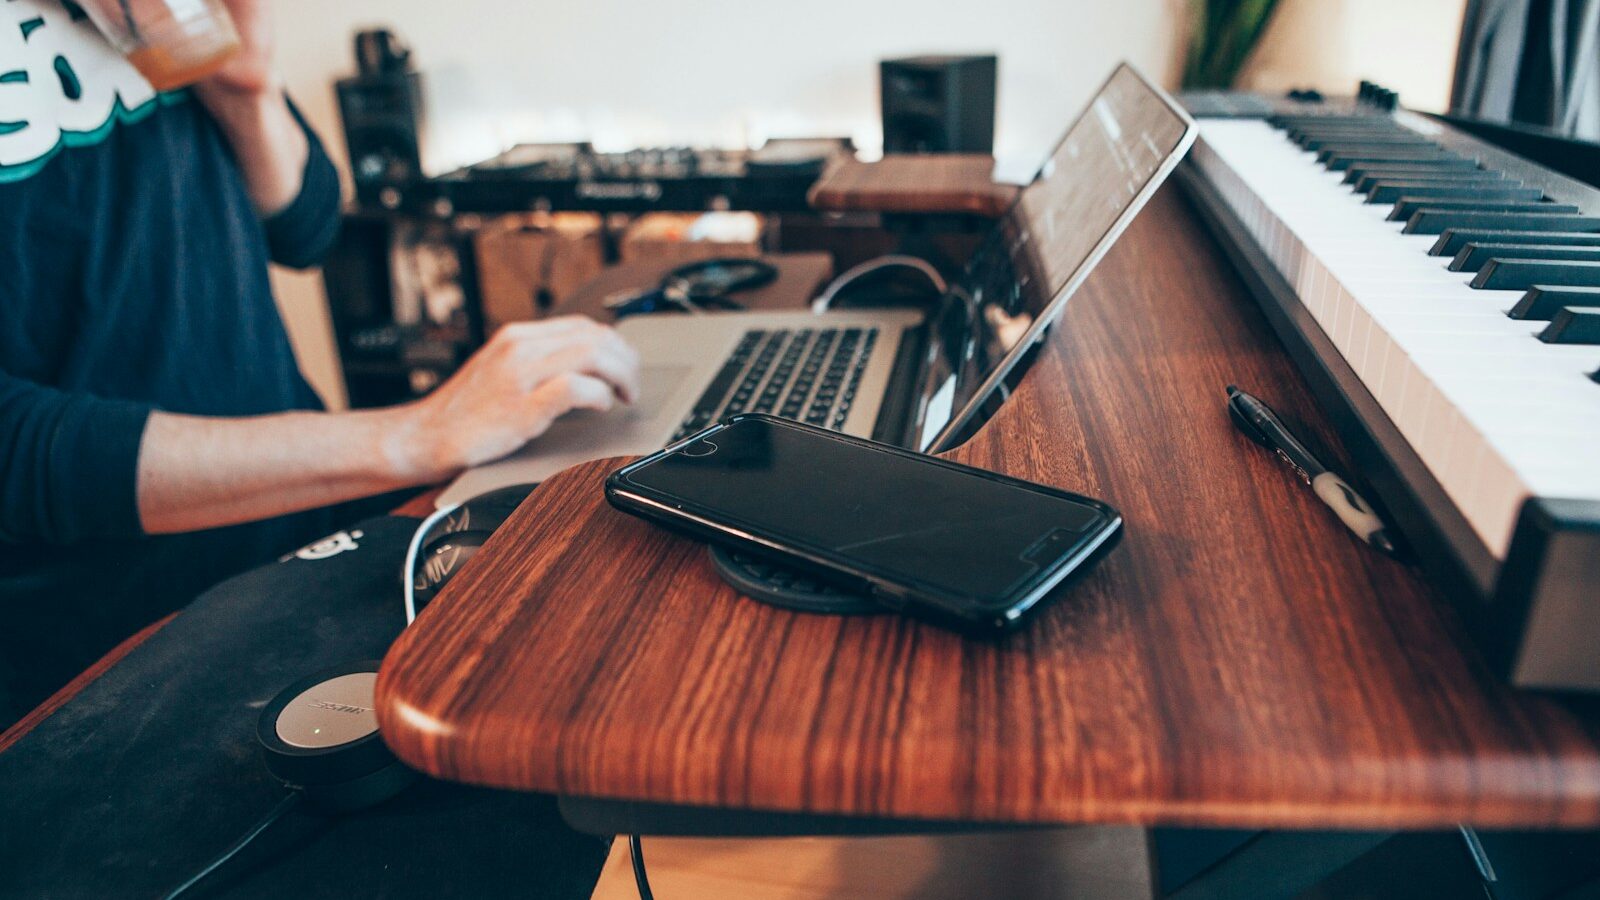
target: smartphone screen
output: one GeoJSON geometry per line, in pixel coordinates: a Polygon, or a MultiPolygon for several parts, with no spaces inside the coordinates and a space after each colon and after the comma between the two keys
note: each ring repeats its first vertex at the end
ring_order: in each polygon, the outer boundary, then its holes
{"type": "Polygon", "coordinates": [[[964,597],[986,607],[1004,605],[1061,564],[1082,555],[1084,546],[1101,542],[1119,520],[1109,507],[1089,499],[876,444],[768,418],[742,418],[677,449],[624,470],[618,476],[633,489],[676,510],[819,556],[848,560],[850,569],[871,573],[917,592],[964,597]]]}

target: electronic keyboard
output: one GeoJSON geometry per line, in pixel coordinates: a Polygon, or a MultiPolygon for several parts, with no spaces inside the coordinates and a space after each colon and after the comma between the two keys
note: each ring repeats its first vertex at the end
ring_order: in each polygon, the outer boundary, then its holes
{"type": "Polygon", "coordinates": [[[1268,100],[1247,95],[1201,95],[1190,103],[1202,133],[1180,177],[1333,418],[1364,474],[1445,594],[1457,599],[1491,660],[1516,685],[1556,689],[1600,691],[1600,190],[1400,107],[1392,93],[1366,83],[1354,101],[1268,100]]]}
{"type": "Polygon", "coordinates": [[[488,160],[395,189],[382,202],[387,206],[436,214],[547,211],[645,212],[735,209],[762,212],[809,212],[807,193],[830,162],[854,153],[853,143],[843,138],[772,138],[753,151],[678,147],[643,148],[621,152],[599,152],[587,143],[521,144],[488,160]]]}

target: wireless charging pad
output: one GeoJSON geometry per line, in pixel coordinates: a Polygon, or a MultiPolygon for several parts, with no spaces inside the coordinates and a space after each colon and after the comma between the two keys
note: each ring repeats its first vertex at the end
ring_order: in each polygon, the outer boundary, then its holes
{"type": "Polygon", "coordinates": [[[401,792],[417,775],[394,757],[380,738],[374,707],[374,690],[379,663],[370,661],[349,664],[302,679],[283,690],[263,709],[256,732],[269,772],[289,787],[302,790],[308,802],[326,812],[347,812],[377,804],[401,792]]]}
{"type": "Polygon", "coordinates": [[[738,591],[760,602],[797,611],[831,614],[865,614],[886,612],[883,606],[863,596],[847,592],[795,570],[718,546],[711,546],[708,552],[719,575],[738,591]]]}

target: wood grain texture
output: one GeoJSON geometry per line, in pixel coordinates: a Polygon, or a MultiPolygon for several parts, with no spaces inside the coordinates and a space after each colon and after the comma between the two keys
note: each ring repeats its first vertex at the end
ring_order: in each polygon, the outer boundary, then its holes
{"type": "Polygon", "coordinates": [[[850,159],[832,166],[808,192],[808,202],[818,210],[830,212],[862,211],[887,213],[966,214],[995,218],[1004,214],[1017,194],[1017,186],[993,182],[994,157],[977,154],[888,155],[873,163],[850,159]]]}
{"type": "Polygon", "coordinates": [[[440,778],[571,795],[786,811],[982,821],[1159,823],[1243,827],[1600,826],[1600,709],[1514,692],[1494,680],[1463,638],[1455,617],[1413,571],[1364,548],[1272,457],[1234,431],[1224,411],[1224,385],[1235,382],[1306,423],[1312,442],[1343,458],[1296,371],[1182,199],[1170,186],[1158,196],[1073,300],[1014,397],[953,459],[1103,498],[1123,511],[1127,532],[1120,546],[1015,637],[987,644],[896,617],[833,618],[784,612],[739,597],[714,576],[703,547],[608,508],[601,480],[619,461],[601,461],[569,471],[542,486],[390,651],[377,684],[384,736],[405,761],[440,778]]]}

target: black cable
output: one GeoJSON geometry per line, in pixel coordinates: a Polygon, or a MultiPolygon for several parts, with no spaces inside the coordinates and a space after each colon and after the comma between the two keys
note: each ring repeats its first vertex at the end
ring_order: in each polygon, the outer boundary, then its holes
{"type": "Polygon", "coordinates": [[[291,792],[260,820],[230,846],[199,871],[173,890],[163,896],[163,900],[175,900],[181,896],[234,857],[256,838],[300,803],[303,798],[301,791],[296,790],[291,792]]]}
{"type": "Polygon", "coordinates": [[[637,889],[641,900],[655,900],[649,882],[642,853],[640,837],[636,835],[629,835],[628,839],[631,860],[637,889]]]}
{"type": "Polygon", "coordinates": [[[535,289],[534,300],[536,309],[541,312],[546,311],[554,305],[554,295],[550,284],[553,277],[553,270],[561,236],[557,229],[552,225],[544,230],[545,242],[538,268],[538,284],[535,289]]]}

